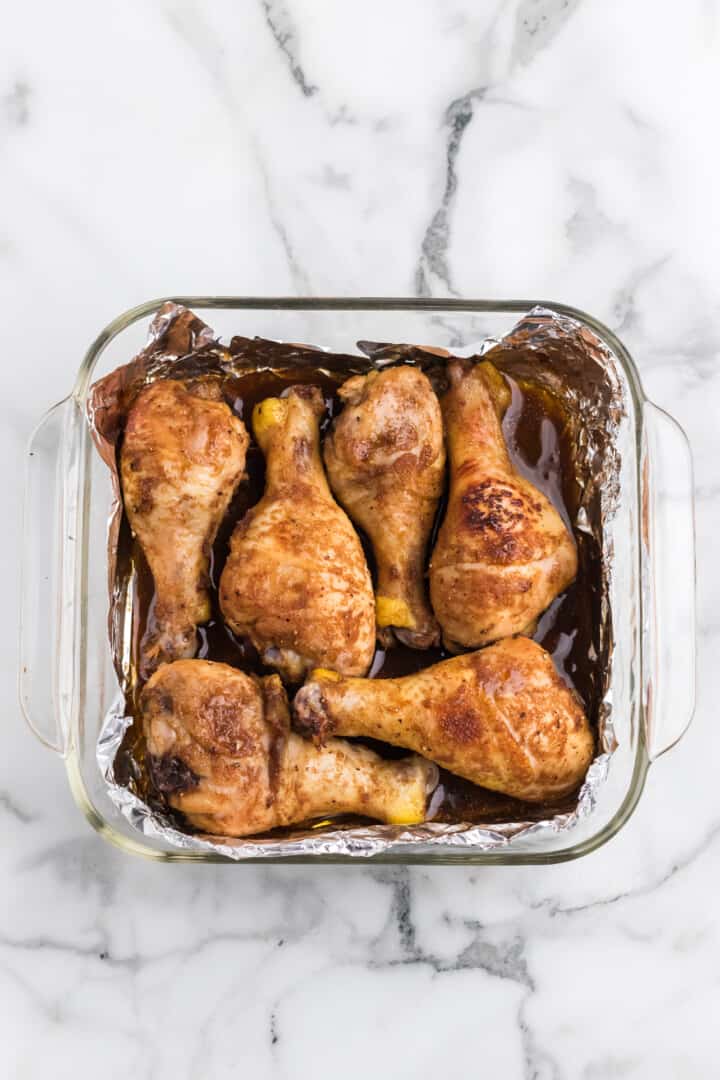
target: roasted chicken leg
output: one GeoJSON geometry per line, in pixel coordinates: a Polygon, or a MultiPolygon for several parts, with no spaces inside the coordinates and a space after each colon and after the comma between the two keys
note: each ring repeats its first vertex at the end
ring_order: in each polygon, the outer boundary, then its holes
{"type": "Polygon", "coordinates": [[[424,563],[426,547],[443,484],[445,457],[440,407],[428,378],[416,367],[405,365],[348,379],[338,392],[346,404],[324,446],[325,461],[332,490],[351,517],[370,537],[377,565],[376,617],[380,640],[386,645],[392,644],[394,636],[413,648],[427,648],[439,641],[439,628],[429,608],[424,581],[424,563]]]}
{"type": "Polygon", "coordinates": [[[552,799],[575,790],[583,778],[593,756],[593,735],[579,701],[560,678],[548,653],[529,638],[519,637],[439,663],[416,674],[396,679],[370,679],[342,678],[331,672],[315,671],[294,699],[295,728],[322,741],[326,734],[371,737],[414,750],[452,772],[481,786],[532,802],[552,799]]]}
{"type": "Polygon", "coordinates": [[[266,459],[266,487],[260,502],[249,511],[233,532],[229,556],[220,580],[220,602],[223,615],[234,632],[249,637],[265,663],[276,668],[289,681],[299,681],[312,666],[325,666],[344,674],[361,675],[367,671],[374,653],[375,626],[372,584],[361,544],[350,522],[330,493],[319,452],[319,419],[325,410],[322,395],[317,387],[295,386],[282,398],[267,398],[253,412],[253,430],[266,459]]]}
{"type": "Polygon", "coordinates": [[[367,748],[330,738],[322,749],[290,731],[287,699],[278,675],[257,679],[229,666],[201,660],[185,660],[162,667],[143,688],[141,703],[150,775],[157,790],[198,829],[206,833],[239,837],[326,816],[351,812],[395,824],[417,823],[424,820],[427,796],[437,783],[437,767],[415,755],[399,761],[385,761],[367,748]]]}
{"type": "Polygon", "coordinates": [[[440,401],[446,429],[450,467],[450,488],[447,512],[430,562],[430,597],[447,646],[455,652],[461,647],[474,648],[532,628],[538,615],[569,585],[577,573],[577,555],[574,541],[560,516],[547,498],[513,468],[505,445],[498,410],[498,384],[504,387],[504,379],[488,364],[457,360],[448,365],[450,388],[440,401]]]}
{"type": "Polygon", "coordinates": [[[210,618],[210,602],[207,589],[210,550],[220,524],[244,470],[248,436],[244,426],[223,401],[215,384],[186,384],[163,378],[142,390],[129,411],[120,457],[120,471],[125,508],[132,530],[141,545],[153,577],[155,596],[148,627],[141,646],[140,674],[144,679],[160,664],[195,654],[197,626],[210,618]]]}

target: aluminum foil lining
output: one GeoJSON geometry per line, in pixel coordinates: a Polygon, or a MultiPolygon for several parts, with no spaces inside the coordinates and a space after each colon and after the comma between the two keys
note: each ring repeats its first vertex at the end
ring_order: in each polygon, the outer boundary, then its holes
{"type": "MultiPolygon", "coordinates": [[[[126,715],[125,695],[121,689],[103,721],[97,745],[97,760],[112,802],[139,833],[180,852],[210,853],[235,860],[313,856],[364,857],[430,853],[434,850],[488,852],[539,836],[569,831],[593,810],[617,745],[613,723],[611,684],[613,643],[610,589],[613,559],[609,526],[618,502],[620,465],[615,436],[624,411],[617,360],[585,324],[536,306],[502,340],[487,340],[475,351],[515,378],[529,378],[546,386],[563,401],[572,420],[576,457],[576,482],[581,493],[574,527],[602,552],[602,568],[596,634],[598,751],[572,809],[542,820],[482,824],[429,822],[413,826],[369,825],[296,829],[282,834],[237,839],[190,834],[180,830],[170,814],[148,804],[115,777],[115,760],[133,716],[126,715]]],[[[124,617],[121,592],[115,580],[118,533],[122,509],[115,451],[129,403],[142,385],[172,368],[173,374],[197,374],[200,370],[222,372],[249,370],[238,358],[247,339],[235,339],[225,347],[196,315],[170,302],[159,311],[150,328],[148,346],[132,361],[93,386],[88,401],[88,419],[96,446],[111,470],[115,497],[109,523],[110,641],[120,686],[126,686],[128,669],[117,627],[124,617]]],[[[403,359],[431,368],[438,365],[438,352],[416,346],[359,342],[368,361],[357,355],[336,358],[345,371],[378,367],[403,359]]],[[[285,354],[286,360],[317,363],[318,351],[310,347],[255,340],[250,342],[257,366],[262,365],[263,351],[285,354]]],[[[336,354],[324,354],[323,366],[332,367],[336,354]]]]}

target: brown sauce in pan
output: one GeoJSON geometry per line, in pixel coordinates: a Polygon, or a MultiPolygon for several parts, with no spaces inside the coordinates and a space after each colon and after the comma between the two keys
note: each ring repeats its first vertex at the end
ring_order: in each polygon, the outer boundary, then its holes
{"type": "MultiPolygon", "coordinates": [[[[549,497],[568,524],[574,520],[579,496],[573,477],[573,450],[561,405],[547,390],[507,377],[513,394],[502,425],[514,466],[549,497]]],[[[601,569],[598,557],[582,533],[575,533],[579,556],[579,572],[576,581],[541,615],[534,638],[550,652],[562,677],[579,693],[592,724],[596,724],[598,701],[597,671],[592,628],[599,623],[601,569]]],[[[210,568],[213,618],[199,630],[199,657],[223,662],[259,674],[269,674],[250,643],[236,638],[222,620],[218,607],[217,586],[227,556],[230,534],[243,515],[263,494],[265,466],[263,456],[253,438],[247,454],[246,476],[237,491],[213,546],[210,568]]],[[[435,821],[487,823],[543,819],[574,806],[575,795],[553,804],[530,804],[486,790],[442,770],[440,783],[430,802],[430,813],[435,821]]],[[[263,370],[222,379],[225,400],[249,427],[254,404],[269,396],[276,396],[293,383],[311,383],[322,387],[328,409],[321,430],[325,431],[340,408],[337,389],[348,375],[306,366],[279,371],[263,370]]],[[[152,616],[153,582],[140,547],[133,539],[126,518],[122,521],[118,553],[118,573],[121,579],[135,570],[135,594],[133,598],[133,666],[146,625],[152,616]]],[[[116,760],[116,777],[146,799],[153,800],[145,767],[144,738],[137,719],[129,728],[116,760]]],[[[390,650],[377,649],[371,670],[372,677],[381,678],[411,674],[451,655],[440,647],[419,652],[399,644],[390,650]]],[[[369,740],[362,740],[385,756],[396,757],[408,752],[369,740]]],[[[127,700],[127,713],[139,718],[137,689],[127,700]]],[[[445,499],[439,507],[433,539],[444,513],[445,499]]],[[[361,820],[344,817],[332,823],[345,826],[361,820]]],[[[370,568],[374,571],[371,549],[363,540],[370,568]]]]}

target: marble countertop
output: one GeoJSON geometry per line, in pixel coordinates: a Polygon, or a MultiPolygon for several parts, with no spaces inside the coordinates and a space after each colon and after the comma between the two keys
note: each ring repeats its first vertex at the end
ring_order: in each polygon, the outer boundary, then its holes
{"type": "Polygon", "coordinates": [[[0,1073],[10,1078],[326,1078],[483,1076],[530,1080],[709,1077],[717,1074],[720,994],[720,729],[714,714],[719,683],[720,573],[711,553],[719,522],[718,433],[720,410],[720,202],[717,197],[720,6],[715,0],[690,0],[669,10],[649,1],[527,0],[473,4],[467,0],[348,4],[302,0],[201,4],[195,0],[53,5],[31,0],[14,7],[0,40],[0,275],[4,309],[0,439],[10,497],[2,543],[7,609],[0,654],[5,741],[0,761],[0,1073]],[[113,315],[149,297],[171,293],[400,294],[551,298],[584,308],[614,327],[636,356],[648,396],[673,413],[690,434],[696,465],[699,649],[698,709],[686,739],[652,767],[642,805],[611,844],[573,865],[507,869],[154,865],[122,855],[95,836],[73,804],[61,762],[38,745],[22,724],[15,691],[22,459],[27,435],[45,408],[66,394],[87,343],[113,315]]]}

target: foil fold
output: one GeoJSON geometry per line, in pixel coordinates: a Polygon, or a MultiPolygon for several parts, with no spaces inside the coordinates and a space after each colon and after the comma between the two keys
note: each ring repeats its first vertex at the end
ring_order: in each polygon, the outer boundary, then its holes
{"type": "MultiPolygon", "coordinates": [[[[190,311],[169,302],[159,311],[150,328],[148,346],[132,361],[93,386],[88,403],[88,419],[96,446],[112,473],[114,501],[108,527],[108,561],[110,596],[109,633],[120,690],[103,721],[96,749],[97,762],[112,802],[137,832],[150,840],[159,840],[179,852],[219,856],[233,860],[319,856],[364,858],[430,854],[440,848],[450,854],[490,852],[550,833],[568,832],[593,811],[617,745],[612,712],[611,676],[613,642],[610,597],[612,558],[608,527],[617,506],[620,463],[613,436],[623,414],[622,393],[613,356],[586,325],[542,307],[533,308],[502,340],[485,340],[472,354],[490,360],[505,373],[538,381],[563,400],[572,419],[577,450],[575,478],[582,494],[573,526],[602,550],[600,613],[596,645],[598,672],[597,713],[598,750],[571,810],[540,820],[485,824],[428,822],[415,826],[363,825],[313,827],[239,839],[184,833],[169,813],[145,801],[115,776],[116,757],[134,717],[126,715],[125,693],[130,675],[124,637],[127,590],[120,589],[116,580],[117,541],[123,511],[115,453],[125,411],[141,386],[171,369],[174,376],[249,371],[242,361],[243,343],[249,339],[234,338],[228,347],[217,341],[209,327],[190,311]]],[[[338,364],[349,373],[404,360],[437,372],[440,351],[408,345],[357,343],[367,358],[326,353],[313,347],[274,342],[253,342],[255,355],[265,347],[291,361],[318,363],[319,354],[328,368],[338,364]]]]}

